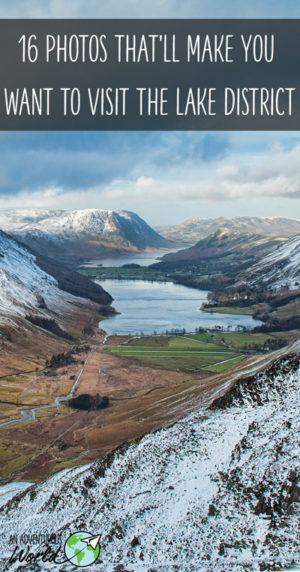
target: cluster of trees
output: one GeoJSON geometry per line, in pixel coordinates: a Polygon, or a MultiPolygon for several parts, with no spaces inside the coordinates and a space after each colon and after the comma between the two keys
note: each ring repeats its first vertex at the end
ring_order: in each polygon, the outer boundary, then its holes
{"type": "Polygon", "coordinates": [[[62,329],[59,325],[54,319],[50,318],[43,317],[35,315],[26,315],[25,318],[30,322],[35,325],[60,337],[69,340],[73,340],[73,337],[69,333],[62,329]]]}
{"type": "Polygon", "coordinates": [[[235,331],[238,332],[246,332],[250,330],[251,330],[251,328],[247,326],[241,324],[237,324],[234,329],[232,325],[227,325],[226,327],[221,325],[214,325],[214,327],[209,330],[206,329],[201,327],[196,327],[195,329],[195,333],[201,333],[214,330],[214,331],[225,332],[235,331]]]}
{"type": "Polygon", "coordinates": [[[270,295],[270,290],[266,285],[255,286],[251,286],[244,284],[238,287],[228,287],[223,291],[215,290],[208,294],[208,304],[204,305],[207,307],[221,306],[240,307],[245,307],[256,304],[261,303],[266,301],[270,295]]]}
{"type": "Polygon", "coordinates": [[[61,367],[65,367],[74,363],[76,361],[75,360],[72,354],[72,351],[69,351],[69,352],[57,354],[58,355],[53,355],[50,360],[46,360],[46,366],[50,369],[57,369],[61,367]]]}
{"type": "Polygon", "coordinates": [[[105,408],[109,406],[109,398],[106,396],[101,397],[97,392],[96,397],[89,394],[81,394],[69,400],[69,406],[75,409],[91,411],[92,410],[97,410],[105,408]]]}

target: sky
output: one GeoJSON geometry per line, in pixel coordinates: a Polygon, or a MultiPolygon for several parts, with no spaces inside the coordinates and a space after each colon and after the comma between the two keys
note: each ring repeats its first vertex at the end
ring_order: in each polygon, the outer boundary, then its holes
{"type": "MultiPolygon", "coordinates": [[[[59,209],[92,208],[125,209],[135,211],[152,225],[175,224],[192,217],[243,216],[275,216],[300,217],[300,132],[52,132],[0,132],[0,208],[44,208],[59,209]]],[[[300,17],[300,3],[290,0],[257,0],[246,2],[239,0],[151,0],[40,0],[0,0],[0,18],[38,18],[99,18],[103,17],[186,18],[237,18],[300,17]]]]}

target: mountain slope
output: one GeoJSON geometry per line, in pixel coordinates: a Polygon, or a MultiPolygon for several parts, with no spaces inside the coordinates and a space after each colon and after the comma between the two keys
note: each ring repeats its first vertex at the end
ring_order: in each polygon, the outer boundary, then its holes
{"type": "MultiPolygon", "coordinates": [[[[297,484],[299,469],[297,398],[299,394],[299,343],[292,348],[275,353],[263,370],[235,380],[226,394],[219,392],[210,408],[193,413],[172,426],[149,435],[91,466],[64,471],[15,498],[0,510],[0,517],[3,533],[0,538],[2,570],[16,570],[19,564],[9,565],[6,560],[14,549],[8,543],[9,535],[59,533],[63,543],[69,535],[82,529],[100,535],[100,560],[88,570],[127,570],[143,572],[158,568],[163,572],[179,570],[183,572],[236,572],[268,570],[297,561],[297,533],[299,488],[297,484]]],[[[44,563],[40,569],[55,569],[52,564],[44,563]]],[[[64,571],[73,569],[71,564],[64,564],[64,571]]]]}
{"type": "Polygon", "coordinates": [[[244,283],[250,287],[259,285],[268,286],[274,290],[282,288],[293,290],[299,288],[300,276],[300,234],[290,238],[257,235],[250,233],[243,233],[230,229],[219,229],[218,231],[199,241],[195,246],[165,255],[158,266],[171,269],[178,267],[195,268],[202,272],[213,273],[222,272],[226,277],[231,279],[231,285],[239,286],[244,283]]]}
{"type": "Polygon", "coordinates": [[[87,297],[96,302],[105,306],[111,304],[112,298],[102,288],[84,277],[42,257],[37,257],[26,248],[11,237],[0,231],[0,322],[7,323],[17,317],[23,317],[33,313],[40,316],[47,317],[55,313],[59,315],[78,302],[88,304],[87,297]]]}
{"type": "Polygon", "coordinates": [[[161,248],[169,246],[169,241],[159,235],[136,214],[128,211],[108,211],[101,209],[87,209],[74,211],[39,211],[31,210],[1,211],[0,216],[0,228],[11,233],[20,240],[41,254],[60,259],[83,259],[101,257],[109,254],[142,250],[149,248],[161,248]]]}
{"type": "Polygon", "coordinates": [[[300,219],[292,219],[281,217],[235,217],[231,218],[225,217],[220,217],[213,219],[207,219],[195,218],[187,220],[180,224],[168,227],[158,227],[156,230],[165,237],[172,240],[190,243],[194,243],[207,236],[217,231],[220,227],[224,227],[242,232],[248,232],[258,234],[285,236],[291,236],[300,232],[300,219]]]}
{"type": "Polygon", "coordinates": [[[248,266],[252,264],[261,257],[265,256],[278,246],[280,246],[288,240],[287,238],[265,236],[241,232],[232,229],[222,228],[207,237],[202,239],[192,247],[165,255],[162,260],[162,265],[170,266],[183,265],[190,265],[203,266],[209,271],[217,272],[223,269],[226,273],[236,271],[242,266],[248,266]]]}
{"type": "Polygon", "coordinates": [[[265,285],[269,285],[274,290],[282,288],[293,289],[299,287],[300,279],[300,234],[272,249],[272,251],[252,266],[240,277],[240,282],[244,281],[251,285],[257,285],[261,283],[265,285]]]}

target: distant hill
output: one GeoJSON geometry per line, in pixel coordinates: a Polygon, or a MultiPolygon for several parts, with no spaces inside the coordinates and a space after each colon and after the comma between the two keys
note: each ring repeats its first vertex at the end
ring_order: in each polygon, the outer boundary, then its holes
{"type": "Polygon", "coordinates": [[[240,232],[232,229],[224,228],[220,228],[215,232],[197,242],[194,246],[165,255],[162,260],[163,264],[190,263],[198,264],[202,261],[205,265],[214,266],[222,262],[229,267],[235,260],[240,265],[251,264],[260,258],[273,250],[273,248],[284,244],[288,239],[284,237],[265,236],[255,234],[248,232],[240,232]]]}
{"type": "MultiPolygon", "coordinates": [[[[265,236],[223,228],[202,239],[193,246],[164,256],[161,262],[152,266],[171,271],[178,269],[186,269],[186,275],[206,275],[212,279],[216,275],[222,275],[230,285],[245,283],[249,286],[257,286],[261,284],[275,290],[281,288],[298,289],[300,281],[300,234],[290,238],[284,237],[265,236]]],[[[211,287],[215,288],[212,282],[211,287]]]]}
{"type": "Polygon", "coordinates": [[[161,236],[136,214],[128,211],[112,211],[100,209],[88,209],[71,211],[57,210],[26,210],[0,211],[0,228],[13,235],[22,242],[41,254],[53,258],[69,262],[77,262],[84,259],[104,257],[108,255],[121,254],[127,252],[135,252],[148,249],[157,249],[169,247],[170,241],[161,236]]]}
{"type": "Polygon", "coordinates": [[[168,239],[192,244],[209,235],[217,231],[219,228],[224,227],[242,232],[247,232],[264,235],[291,236],[300,233],[300,219],[293,219],[281,217],[235,217],[231,218],[223,217],[207,219],[195,218],[187,220],[180,224],[173,226],[161,226],[156,228],[157,232],[168,239]]]}

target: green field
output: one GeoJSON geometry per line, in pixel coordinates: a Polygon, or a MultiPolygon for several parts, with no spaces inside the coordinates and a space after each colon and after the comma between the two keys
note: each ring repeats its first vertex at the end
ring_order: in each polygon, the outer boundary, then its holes
{"type": "Polygon", "coordinates": [[[78,270],[81,273],[94,279],[103,280],[107,279],[128,280],[133,280],[156,281],[163,282],[172,280],[169,274],[163,271],[159,271],[146,267],[141,266],[137,268],[111,267],[79,267],[78,270]]]}
{"type": "Polygon", "coordinates": [[[235,314],[240,315],[252,315],[253,313],[253,309],[251,306],[245,307],[223,306],[219,306],[207,307],[205,306],[201,309],[206,312],[215,313],[235,314]]]}
{"type": "Polygon", "coordinates": [[[265,350],[267,344],[275,341],[269,334],[254,334],[247,332],[228,332],[206,331],[201,333],[180,335],[149,335],[131,338],[119,345],[112,346],[106,345],[104,349],[120,357],[137,361],[147,365],[161,367],[169,370],[196,371],[202,370],[208,372],[217,373],[225,371],[238,363],[250,354],[265,350]]]}
{"type": "Polygon", "coordinates": [[[237,364],[242,360],[244,356],[240,354],[240,356],[235,357],[228,361],[214,364],[205,368],[207,372],[208,371],[215,373],[221,373],[232,367],[237,364]]]}
{"type": "Polygon", "coordinates": [[[260,351],[273,344],[277,340],[270,334],[255,333],[245,332],[218,332],[215,336],[216,343],[218,341],[224,340],[225,344],[231,347],[236,349],[251,350],[256,350],[260,351]]]}
{"type": "Polygon", "coordinates": [[[119,346],[105,346],[105,350],[110,352],[120,357],[137,361],[148,365],[161,367],[168,370],[197,371],[212,366],[222,366],[223,371],[231,367],[234,363],[230,360],[239,360],[244,357],[242,352],[226,347],[221,340],[214,340],[211,335],[197,334],[193,334],[185,336],[145,336],[138,338],[133,338],[119,346]]]}

